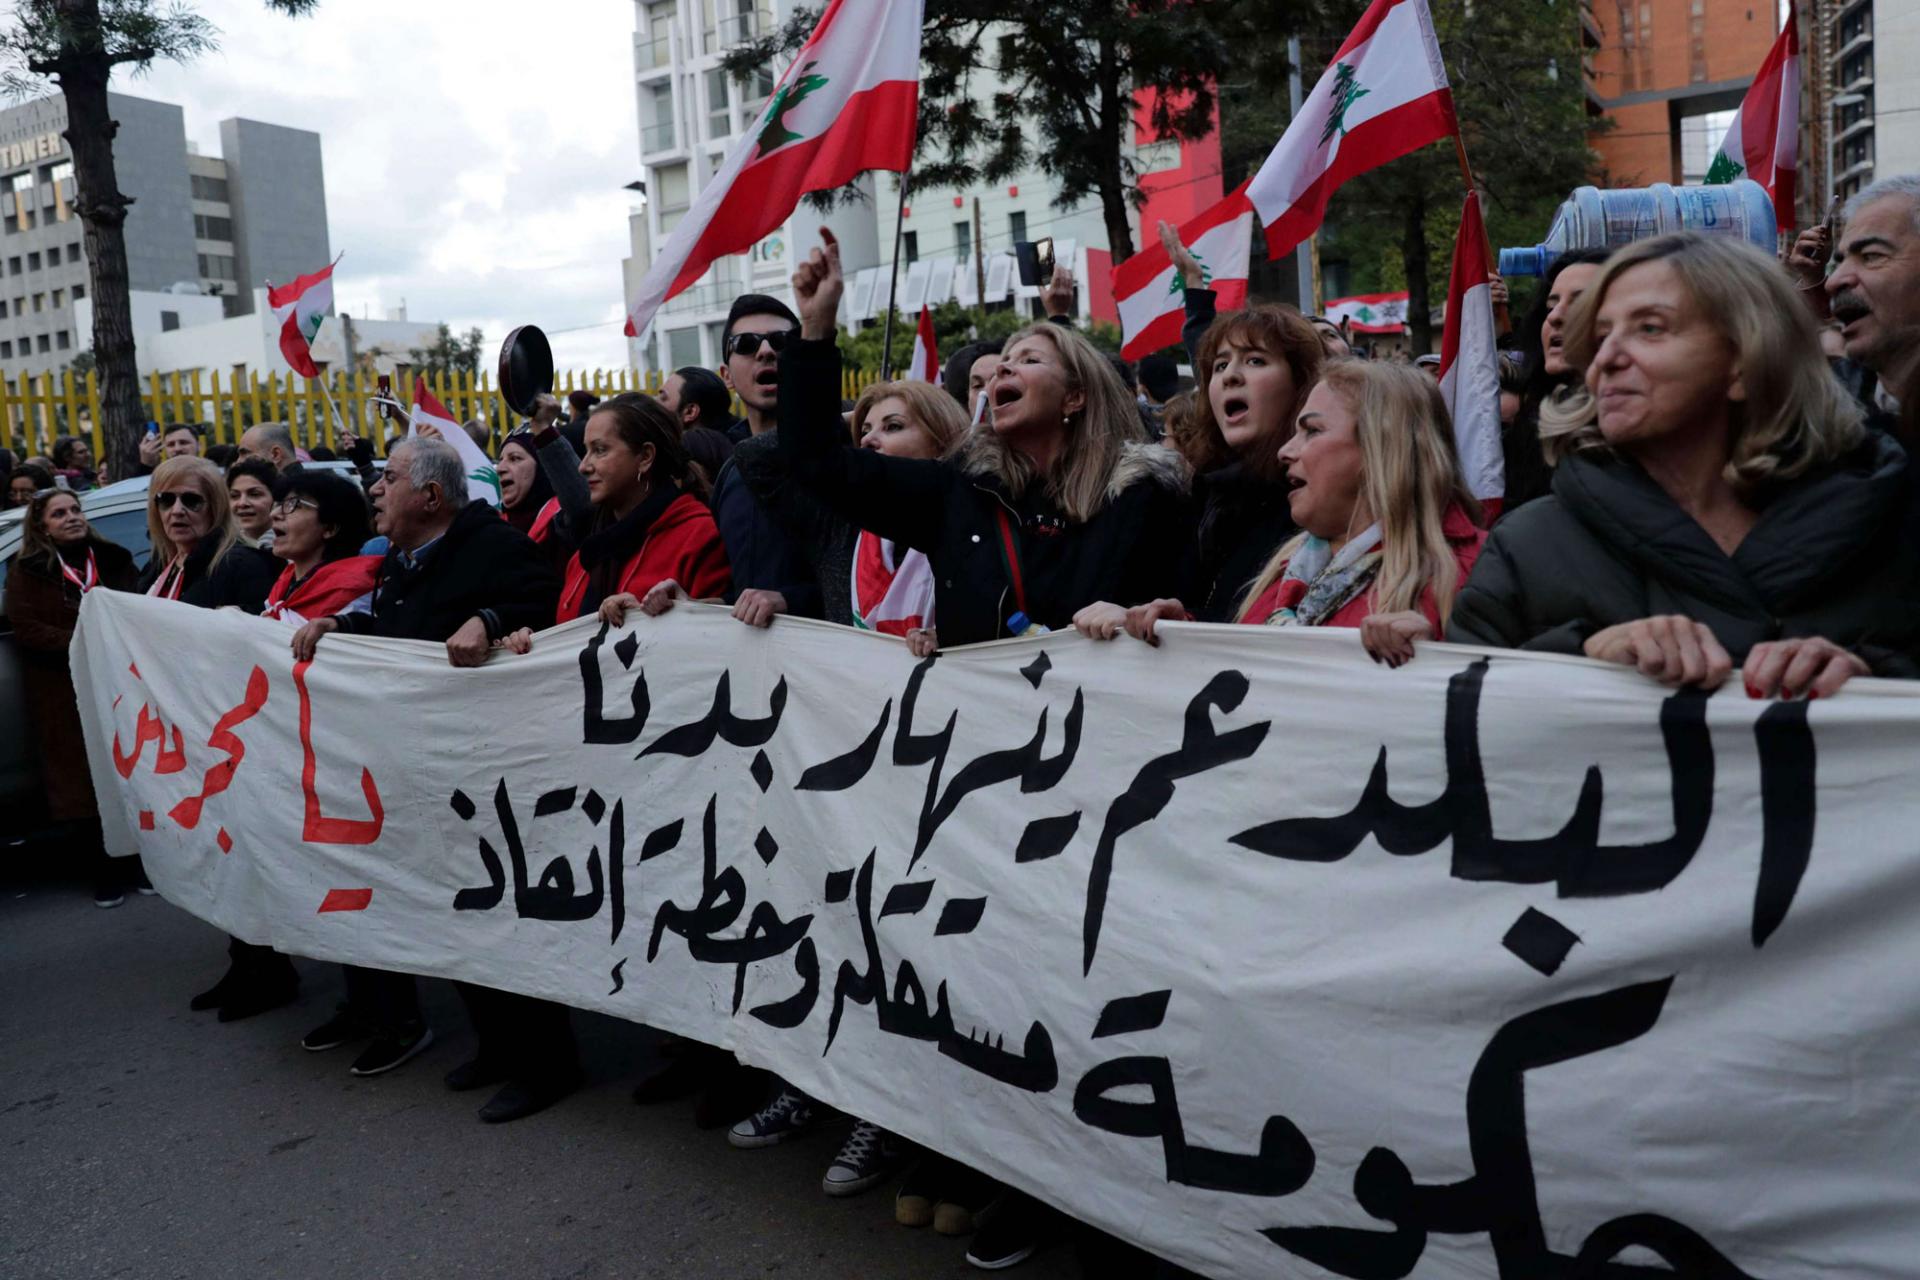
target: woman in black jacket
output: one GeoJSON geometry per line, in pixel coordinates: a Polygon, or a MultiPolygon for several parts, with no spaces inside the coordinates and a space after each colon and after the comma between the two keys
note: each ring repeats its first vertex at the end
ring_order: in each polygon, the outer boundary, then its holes
{"type": "MultiPolygon", "coordinates": [[[[233,607],[258,616],[281,568],[271,554],[245,545],[230,509],[227,485],[219,468],[204,458],[184,455],[163,460],[151,476],[147,515],[153,554],[140,585],[146,594],[204,608],[233,607]]],[[[218,1008],[220,1022],[232,1021],[279,1007],[295,999],[299,979],[288,958],[269,948],[229,938],[229,971],[212,987],[192,997],[190,1008],[199,1011],[218,1008]]]]}
{"type": "Polygon", "coordinates": [[[1573,313],[1565,344],[1570,362],[1586,369],[1584,392],[1547,404],[1540,429],[1555,471],[1552,495],[1510,516],[1495,529],[1452,613],[1449,640],[1576,654],[1632,665],[1665,683],[1717,687],[1738,664],[1751,697],[1832,696],[1854,675],[1920,676],[1920,551],[1900,534],[1914,495],[1908,459],[1895,443],[1863,429],[1861,411],[1830,374],[1810,319],[1776,262],[1729,240],[1684,233],[1646,240],[1614,254],[1573,313]]]}
{"type": "Polygon", "coordinates": [[[1141,604],[1180,584],[1180,561],[1191,534],[1186,467],[1174,452],[1147,444],[1135,405],[1101,353],[1073,331],[1047,323],[1012,336],[988,392],[992,419],[946,460],[917,460],[846,448],[840,409],[840,357],[834,342],[834,314],[843,286],[837,243],[830,236],[793,277],[802,312],[802,334],[781,359],[780,448],[797,481],[854,525],[925,553],[935,573],[941,644],[966,644],[1020,633],[1031,625],[1063,630],[1080,607],[1099,599],[1141,604]]]}
{"type": "Polygon", "coordinates": [[[1597,275],[1611,250],[1599,248],[1569,250],[1554,261],[1537,289],[1531,306],[1518,331],[1525,382],[1518,411],[1512,422],[1502,425],[1502,448],[1505,485],[1500,509],[1507,513],[1550,492],[1552,473],[1538,435],[1541,407],[1557,392],[1580,385],[1582,370],[1569,362],[1565,348],[1567,323],[1578,300],[1597,275]]]}

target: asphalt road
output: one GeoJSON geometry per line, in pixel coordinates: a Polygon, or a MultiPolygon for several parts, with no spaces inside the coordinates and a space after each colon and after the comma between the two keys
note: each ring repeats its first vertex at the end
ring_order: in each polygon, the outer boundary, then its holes
{"type": "MultiPolygon", "coordinates": [[[[893,1224],[891,1184],[850,1200],[828,1200],[818,1185],[847,1128],[842,1121],[774,1150],[740,1151],[692,1125],[690,1101],[640,1109],[629,1101],[631,1083],[658,1061],[655,1034],[631,1023],[575,1012],[588,1085],[549,1112],[506,1126],[483,1126],[473,1113],[488,1094],[450,1094],[440,1081],[473,1047],[458,1001],[444,982],[422,984],[437,1044],[393,1075],[360,1081],[346,1074],[353,1050],[307,1054],[297,1038],[330,1014],[340,989],[335,969],[299,960],[304,992],[296,1005],[232,1025],[187,1010],[188,997],[224,971],[224,937],[158,897],[129,896],[124,907],[100,911],[80,884],[24,875],[14,854],[0,850],[0,1276],[15,1280],[140,1276],[141,1280],[448,1278],[759,1277],[978,1277],[963,1261],[964,1243],[893,1224]]],[[[1012,1274],[1039,1280],[1080,1274],[1064,1250],[1050,1251],[1012,1274]]]]}

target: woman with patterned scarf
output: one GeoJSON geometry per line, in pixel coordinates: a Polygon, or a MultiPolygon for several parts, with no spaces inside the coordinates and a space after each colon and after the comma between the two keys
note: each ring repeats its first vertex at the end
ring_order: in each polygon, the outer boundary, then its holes
{"type": "MultiPolygon", "coordinates": [[[[1296,431],[1279,453],[1287,472],[1289,508],[1302,532],[1280,547],[1251,588],[1236,620],[1254,625],[1359,627],[1364,645],[1375,659],[1396,667],[1413,657],[1413,642],[1438,637],[1487,535],[1478,525],[1479,508],[1460,479],[1450,420],[1434,380],[1409,366],[1348,360],[1329,363],[1301,410],[1296,431]]],[[[1105,640],[1122,629],[1152,643],[1157,620],[1190,618],[1182,602],[1163,598],[1127,611],[1102,603],[1081,611],[1074,624],[1085,634],[1105,640]]]]}

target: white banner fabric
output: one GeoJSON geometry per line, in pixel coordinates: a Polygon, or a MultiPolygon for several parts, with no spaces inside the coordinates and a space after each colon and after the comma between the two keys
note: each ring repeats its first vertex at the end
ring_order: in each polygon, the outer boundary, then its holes
{"type": "Polygon", "coordinates": [[[1920,904],[1917,690],[1867,680],[1812,706],[1665,691],[1631,672],[1576,660],[1430,645],[1397,672],[1369,663],[1352,631],[1170,625],[1160,648],[1060,635],[979,646],[918,663],[892,638],[788,618],[760,631],[698,606],[612,632],[587,619],[539,635],[532,655],[455,671],[438,645],[333,637],[296,669],[283,626],[133,595],[87,595],[73,661],[111,848],[139,848],[165,897],[235,935],[301,955],[472,981],[626,1017],[731,1049],[829,1102],[964,1161],[1171,1260],[1216,1277],[1910,1276],[1920,1249],[1920,987],[1909,968],[1920,904]]]}

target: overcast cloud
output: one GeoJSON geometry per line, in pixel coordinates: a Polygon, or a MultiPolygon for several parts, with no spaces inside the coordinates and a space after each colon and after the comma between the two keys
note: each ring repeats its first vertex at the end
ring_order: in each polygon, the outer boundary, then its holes
{"type": "Polygon", "coordinates": [[[236,115],[316,131],[323,137],[330,243],[345,256],[336,274],[336,301],[353,314],[380,317],[404,299],[411,318],[484,329],[490,353],[516,323],[537,323],[549,333],[562,369],[625,366],[621,269],[632,197],[622,186],[640,175],[632,61],[634,8],[625,0],[325,0],[311,18],[286,19],[256,0],[198,0],[193,6],[221,28],[221,50],[187,65],[157,64],[146,76],[117,75],[116,91],[180,104],[189,139],[217,155],[219,121],[236,115]]]}

